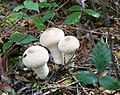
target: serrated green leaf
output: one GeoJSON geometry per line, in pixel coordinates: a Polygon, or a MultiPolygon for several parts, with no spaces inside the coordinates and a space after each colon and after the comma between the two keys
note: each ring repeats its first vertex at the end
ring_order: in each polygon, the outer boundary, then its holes
{"type": "Polygon", "coordinates": [[[24,5],[26,9],[27,8],[29,10],[34,10],[39,12],[39,8],[38,3],[34,3],[31,1],[24,1],[24,5]]]}
{"type": "Polygon", "coordinates": [[[17,37],[16,42],[23,44],[27,44],[33,42],[31,41],[35,41],[39,40],[34,37],[35,36],[29,35],[19,35],[21,36],[17,37]]]}
{"type": "Polygon", "coordinates": [[[33,20],[34,23],[39,25],[44,23],[43,22],[39,17],[34,17],[33,20]]]}
{"type": "Polygon", "coordinates": [[[87,71],[82,71],[76,74],[75,75],[75,76],[77,79],[85,84],[92,84],[96,82],[97,82],[98,78],[97,77],[93,72],[87,71]]]}
{"type": "Polygon", "coordinates": [[[14,13],[8,16],[8,17],[19,18],[27,18],[29,16],[25,13],[21,12],[16,12],[18,13],[14,13]]]}
{"type": "Polygon", "coordinates": [[[38,30],[42,30],[46,28],[46,26],[44,25],[38,25],[37,28],[38,30]]]}
{"type": "Polygon", "coordinates": [[[75,5],[71,7],[66,11],[81,11],[82,9],[82,7],[77,5],[75,5]]]}
{"type": "Polygon", "coordinates": [[[50,13],[46,14],[43,16],[43,20],[46,21],[51,18],[55,16],[55,12],[50,13]]]}
{"type": "Polygon", "coordinates": [[[65,23],[70,24],[74,24],[79,21],[79,20],[81,16],[81,12],[75,12],[70,15],[65,19],[65,23]]]}
{"type": "Polygon", "coordinates": [[[106,68],[109,64],[111,60],[111,55],[109,50],[105,45],[100,42],[95,46],[95,47],[92,53],[92,59],[97,70],[105,70],[106,68]]]}
{"type": "Polygon", "coordinates": [[[115,90],[120,89],[120,82],[118,80],[113,77],[107,76],[105,76],[101,78],[100,77],[99,84],[100,82],[100,86],[104,87],[106,89],[111,90],[115,90]]]}
{"type": "Polygon", "coordinates": [[[17,11],[24,8],[24,6],[22,5],[20,5],[16,7],[12,10],[14,11],[17,11]]]}
{"type": "Polygon", "coordinates": [[[10,36],[10,41],[16,41],[16,40],[19,36],[19,34],[17,33],[15,33],[10,36]]]}
{"type": "Polygon", "coordinates": [[[39,5],[41,7],[59,7],[56,3],[52,3],[40,2],[39,5]]]}
{"type": "Polygon", "coordinates": [[[85,11],[83,11],[90,15],[94,17],[99,18],[100,16],[100,14],[99,13],[89,9],[85,9],[85,11]]]}
{"type": "Polygon", "coordinates": [[[12,46],[13,42],[8,42],[4,44],[3,47],[3,52],[4,52],[12,46]]]}

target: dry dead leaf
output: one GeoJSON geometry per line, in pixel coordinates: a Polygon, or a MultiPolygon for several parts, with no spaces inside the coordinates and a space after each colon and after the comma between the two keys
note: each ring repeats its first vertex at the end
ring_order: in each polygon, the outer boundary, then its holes
{"type": "Polygon", "coordinates": [[[87,53],[86,43],[84,39],[81,41],[81,50],[86,57],[87,53]]]}
{"type": "Polygon", "coordinates": [[[88,46],[91,50],[93,46],[94,45],[92,39],[90,39],[87,45],[88,45],[88,46]]]}
{"type": "Polygon", "coordinates": [[[118,58],[120,61],[120,50],[118,53],[118,58]]]}

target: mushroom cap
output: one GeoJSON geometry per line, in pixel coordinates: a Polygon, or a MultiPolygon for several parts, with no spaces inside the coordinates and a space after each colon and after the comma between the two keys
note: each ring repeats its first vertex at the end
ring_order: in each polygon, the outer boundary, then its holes
{"type": "Polygon", "coordinates": [[[39,66],[43,65],[48,62],[49,56],[48,52],[44,47],[38,46],[32,46],[26,50],[23,54],[23,59],[22,60],[24,65],[31,68],[35,68],[39,66]]]}
{"type": "Polygon", "coordinates": [[[60,39],[64,37],[64,33],[63,30],[62,30],[58,28],[48,28],[48,29],[44,31],[40,38],[40,44],[48,48],[50,48],[48,47],[58,43],[60,40],[60,39]]]}
{"type": "Polygon", "coordinates": [[[64,38],[59,41],[58,46],[59,50],[64,53],[71,53],[75,51],[75,50],[79,48],[80,44],[79,45],[79,41],[76,37],[72,36],[65,36],[64,38]]]}

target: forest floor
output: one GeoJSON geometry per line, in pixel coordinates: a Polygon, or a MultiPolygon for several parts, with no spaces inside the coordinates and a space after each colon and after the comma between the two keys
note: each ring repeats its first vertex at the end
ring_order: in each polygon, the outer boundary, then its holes
{"type": "MultiPolygon", "coordinates": [[[[50,0],[49,2],[58,4],[60,6],[55,9],[55,16],[42,23],[42,28],[38,28],[37,25],[33,21],[33,17],[41,17],[45,14],[47,10],[52,10],[55,8],[47,7],[40,7],[40,14],[32,10],[21,9],[18,11],[12,11],[16,6],[23,5],[24,0],[1,0],[0,7],[0,63],[0,71],[1,76],[0,81],[0,95],[57,95],[120,95],[120,89],[116,90],[106,90],[98,84],[84,84],[77,80],[77,79],[74,75],[81,71],[91,71],[97,74],[97,71],[94,65],[92,58],[92,52],[96,44],[101,41],[101,38],[103,38],[106,45],[108,48],[111,44],[112,46],[111,50],[115,58],[114,60],[120,68],[120,9],[119,0],[111,0],[111,2],[107,0],[87,0],[83,3],[79,3],[71,0],[50,0]],[[44,32],[43,31],[50,27],[54,27],[62,29],[66,35],[71,35],[77,37],[80,43],[80,47],[75,53],[75,64],[74,68],[71,72],[63,66],[55,64],[51,56],[50,57],[48,64],[50,72],[46,80],[40,80],[33,70],[23,65],[22,60],[22,56],[25,50],[29,47],[33,45],[40,45],[39,42],[40,35],[44,32]],[[97,18],[93,17],[87,13],[83,12],[80,19],[74,24],[66,24],[65,19],[73,12],[68,12],[67,9],[74,5],[80,6],[84,8],[85,3],[85,8],[93,10],[100,13],[101,17],[97,18]],[[26,44],[15,41],[11,42],[10,38],[13,33],[17,33],[20,35],[31,35],[37,39],[39,39],[26,44]],[[25,12],[28,16],[27,18],[23,18],[7,17],[16,12],[25,12]],[[112,34],[111,40],[113,41],[109,41],[108,31],[112,34]],[[7,45],[4,44],[7,43],[7,45]]],[[[106,74],[113,77],[117,78],[116,70],[110,65],[105,71],[101,73],[101,76],[106,74]]],[[[39,2],[39,0],[32,0],[35,2],[39,2]]]]}

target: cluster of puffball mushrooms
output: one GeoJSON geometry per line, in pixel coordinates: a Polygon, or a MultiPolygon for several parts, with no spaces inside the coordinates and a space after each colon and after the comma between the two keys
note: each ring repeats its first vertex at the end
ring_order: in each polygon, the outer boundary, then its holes
{"type": "MultiPolygon", "coordinates": [[[[49,72],[49,67],[48,69],[47,63],[49,59],[49,55],[47,49],[46,50],[47,47],[50,51],[52,55],[54,62],[54,63],[64,65],[64,64],[70,62],[68,61],[74,58],[72,58],[75,52],[79,47],[80,46],[79,41],[76,37],[72,36],[65,36],[63,30],[62,30],[58,28],[50,28],[46,30],[41,34],[40,39],[40,44],[43,46],[32,46],[26,50],[23,54],[23,58],[22,60],[24,65],[28,67],[32,68],[40,79],[45,79],[47,76],[49,72]],[[44,48],[45,46],[46,48],[44,48]]],[[[66,65],[68,67],[74,67],[74,62],[72,62],[66,65]]]]}

